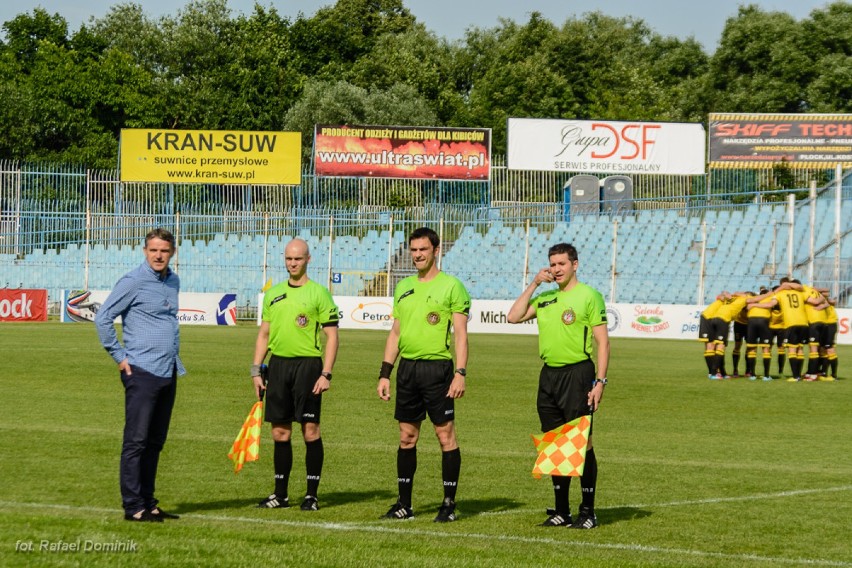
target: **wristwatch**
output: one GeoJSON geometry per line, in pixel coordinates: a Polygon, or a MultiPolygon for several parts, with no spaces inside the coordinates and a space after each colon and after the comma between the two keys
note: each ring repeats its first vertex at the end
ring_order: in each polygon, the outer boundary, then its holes
{"type": "Polygon", "coordinates": [[[333,380],[332,379],[332,373],[327,371],[323,371],[322,373],[321,371],[321,375],[329,381],[333,380]]]}
{"type": "Polygon", "coordinates": [[[605,386],[607,385],[607,378],[597,378],[594,380],[593,387],[597,385],[599,383],[605,386]]]}
{"type": "Polygon", "coordinates": [[[464,368],[457,368],[456,370],[455,368],[455,373],[459,374],[464,377],[466,377],[466,369],[464,368]]]}

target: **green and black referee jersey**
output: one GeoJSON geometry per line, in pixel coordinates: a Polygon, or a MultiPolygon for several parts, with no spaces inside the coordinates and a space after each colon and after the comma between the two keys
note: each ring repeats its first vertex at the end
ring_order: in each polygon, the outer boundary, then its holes
{"type": "Polygon", "coordinates": [[[329,291],[323,286],[309,279],[304,285],[294,287],[287,281],[278,284],[269,289],[264,296],[262,315],[262,320],[269,323],[270,329],[268,346],[271,353],[276,356],[289,358],[298,357],[322,357],[322,348],[320,336],[322,327],[339,324],[339,311],[329,291]]]}
{"type": "Polygon", "coordinates": [[[450,350],[451,330],[454,312],[469,316],[471,301],[470,296],[462,283],[457,278],[440,271],[433,279],[425,282],[419,281],[417,275],[410,276],[399,282],[395,289],[393,311],[392,315],[400,324],[399,350],[402,358],[413,360],[448,360],[452,358],[450,350]]]}
{"type": "Polygon", "coordinates": [[[568,291],[549,290],[531,299],[529,304],[534,306],[539,329],[539,350],[541,359],[550,367],[559,367],[573,364],[591,359],[593,336],[591,328],[607,323],[605,304],[602,295],[595,289],[583,283],[578,283],[568,291]]]}

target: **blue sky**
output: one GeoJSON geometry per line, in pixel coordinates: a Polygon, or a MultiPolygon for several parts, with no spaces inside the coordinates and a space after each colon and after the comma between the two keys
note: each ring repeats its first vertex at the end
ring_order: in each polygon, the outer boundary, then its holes
{"type": "MultiPolygon", "coordinates": [[[[486,28],[496,26],[500,17],[508,18],[520,23],[526,22],[530,12],[537,11],[558,25],[570,17],[596,10],[615,17],[631,16],[642,19],[656,32],[682,38],[693,36],[710,52],[714,51],[726,19],[735,15],[740,4],[753,3],[768,11],[780,11],[788,13],[797,19],[805,18],[813,10],[824,6],[829,2],[808,0],[781,0],[761,1],[715,0],[711,2],[697,2],[693,0],[586,0],[579,2],[567,0],[404,0],[405,4],[426,27],[440,36],[451,40],[463,38],[464,30],[472,26],[486,28]]],[[[108,12],[109,7],[119,3],[115,0],[24,0],[20,1],[4,0],[0,5],[0,22],[8,21],[23,12],[29,12],[39,5],[51,13],[58,13],[67,19],[73,31],[92,16],[100,17],[108,12]]],[[[274,6],[280,14],[292,17],[301,12],[311,16],[320,6],[333,5],[334,1],[316,0],[258,0],[262,6],[274,6]]],[[[187,3],[182,0],[136,0],[152,18],[174,13],[187,3]]],[[[228,0],[233,13],[251,13],[255,0],[228,0]]]]}

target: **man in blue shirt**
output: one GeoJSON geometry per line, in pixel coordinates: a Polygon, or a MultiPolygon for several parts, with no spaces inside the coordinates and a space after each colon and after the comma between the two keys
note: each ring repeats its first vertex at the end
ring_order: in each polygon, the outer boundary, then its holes
{"type": "Polygon", "coordinates": [[[176,390],[176,376],[186,374],[179,356],[178,299],[180,285],[178,276],[168,268],[175,251],[175,238],[169,231],[159,228],[146,234],[144,250],[145,262],[121,278],[98,311],[95,322],[100,342],[117,364],[125,391],[125,424],[120,465],[120,484],[125,517],[127,521],[158,522],[179,517],[160,509],[154,494],[159,455],[167,437],[176,390]],[[122,317],[123,345],[119,342],[113,322],[118,317],[122,317]]]}

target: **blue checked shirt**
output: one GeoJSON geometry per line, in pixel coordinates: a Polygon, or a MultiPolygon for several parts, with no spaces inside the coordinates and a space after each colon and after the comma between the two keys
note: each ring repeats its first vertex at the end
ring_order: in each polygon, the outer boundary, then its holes
{"type": "Polygon", "coordinates": [[[178,376],[186,373],[179,356],[178,299],[180,284],[178,276],[169,269],[165,277],[154,271],[147,262],[126,274],[118,281],[107,299],[98,310],[95,320],[98,335],[101,343],[117,364],[126,358],[132,367],[138,367],[158,377],[171,377],[176,367],[178,376]],[[124,346],[119,342],[113,322],[119,315],[122,319],[123,338],[124,346]]]}

